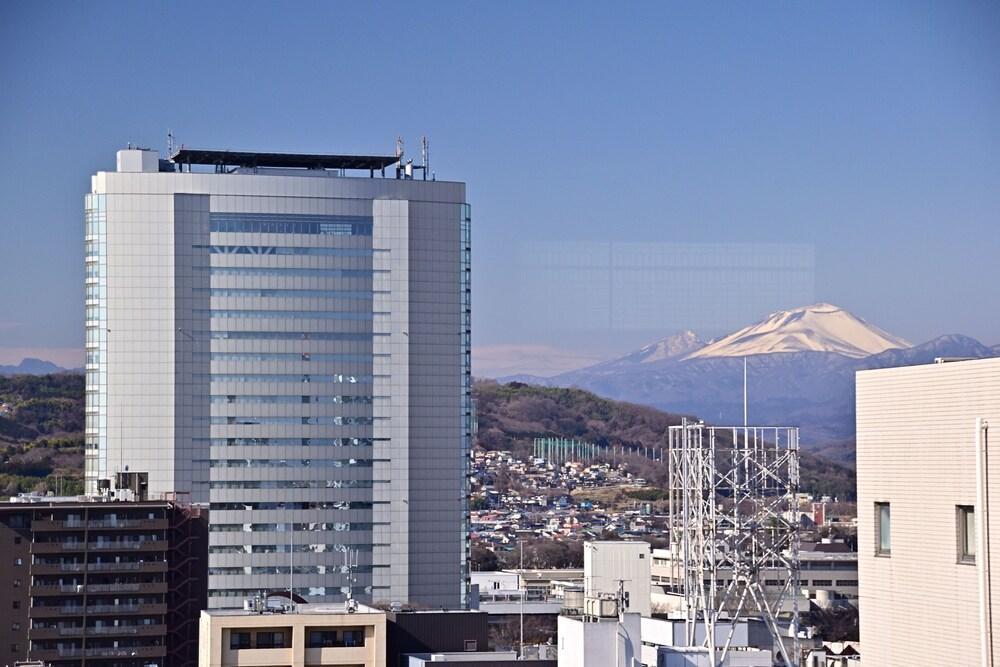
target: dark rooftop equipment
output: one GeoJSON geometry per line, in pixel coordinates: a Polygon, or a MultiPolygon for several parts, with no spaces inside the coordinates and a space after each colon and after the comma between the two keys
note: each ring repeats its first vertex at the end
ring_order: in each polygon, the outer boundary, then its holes
{"type": "Polygon", "coordinates": [[[324,170],[328,169],[353,170],[368,170],[373,177],[375,170],[381,171],[383,176],[386,167],[396,164],[399,160],[398,156],[303,154],[253,152],[180,148],[169,157],[173,163],[183,166],[200,165],[214,165],[217,172],[223,172],[226,167],[259,168],[279,168],[324,170]]]}

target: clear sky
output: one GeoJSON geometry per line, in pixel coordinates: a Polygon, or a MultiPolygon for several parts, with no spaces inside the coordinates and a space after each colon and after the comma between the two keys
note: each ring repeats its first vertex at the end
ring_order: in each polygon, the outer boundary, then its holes
{"type": "Polygon", "coordinates": [[[517,254],[524,243],[611,241],[650,243],[749,242],[809,244],[815,248],[815,298],[837,304],[915,343],[952,331],[1000,344],[1000,5],[994,2],[764,3],[348,3],[205,2],[51,3],[7,1],[0,8],[0,349],[76,350],[83,347],[83,199],[92,171],[114,167],[114,151],[129,142],[163,149],[168,127],[187,146],[311,152],[391,152],[398,133],[415,154],[421,133],[431,138],[432,166],[439,178],[468,181],[474,221],[474,343],[479,346],[514,344],[560,345],[558,332],[525,334],[517,296],[517,254]]]}

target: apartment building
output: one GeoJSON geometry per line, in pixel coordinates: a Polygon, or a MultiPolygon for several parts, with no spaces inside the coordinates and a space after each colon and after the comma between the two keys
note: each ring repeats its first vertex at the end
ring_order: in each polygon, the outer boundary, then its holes
{"type": "Polygon", "coordinates": [[[991,512],[1000,493],[1000,457],[989,450],[989,427],[1000,425],[1000,358],[948,361],[926,365],[864,371],[857,373],[857,450],[860,635],[865,665],[912,665],[915,637],[931,640],[936,654],[956,665],[992,665],[1000,652],[1000,637],[993,612],[1000,600],[1000,579],[993,570],[992,535],[1000,535],[1000,527],[991,512]]]}
{"type": "Polygon", "coordinates": [[[0,552],[5,560],[0,571],[0,661],[5,664],[28,660],[43,662],[54,667],[85,667],[92,664],[119,667],[193,667],[197,661],[197,613],[206,605],[207,525],[201,510],[168,502],[112,502],[81,499],[24,497],[15,502],[0,503],[0,552]]]}

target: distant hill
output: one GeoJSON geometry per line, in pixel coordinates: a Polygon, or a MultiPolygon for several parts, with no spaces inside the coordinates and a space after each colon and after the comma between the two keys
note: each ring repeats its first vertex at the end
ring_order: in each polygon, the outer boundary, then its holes
{"type": "MultiPolygon", "coordinates": [[[[606,399],[579,389],[547,387],[517,383],[500,384],[494,381],[477,381],[473,388],[478,425],[476,445],[487,450],[505,449],[526,456],[530,454],[534,437],[557,437],[576,438],[601,444],[619,444],[662,447],[666,445],[666,433],[669,426],[680,424],[682,416],[668,413],[646,406],[606,399]]],[[[804,451],[801,456],[802,490],[846,499],[855,497],[855,475],[849,467],[804,451]]],[[[659,485],[665,484],[666,470],[665,465],[637,458],[632,463],[640,467],[639,474],[659,485]]]]}
{"type": "Polygon", "coordinates": [[[73,372],[48,375],[19,375],[0,378],[0,494],[12,495],[20,491],[36,490],[75,493],[82,492],[84,411],[84,376],[73,372]]]}
{"type": "Polygon", "coordinates": [[[949,335],[915,346],[827,303],[776,313],[731,335],[699,346],[695,335],[685,331],[682,339],[694,350],[686,354],[667,354],[659,351],[674,346],[670,338],[619,358],[548,378],[511,377],[549,386],[578,387],[609,398],[647,405],[673,413],[695,414],[714,424],[741,424],[743,420],[743,364],[746,357],[748,369],[749,419],[751,423],[800,426],[803,447],[852,465],[854,457],[855,405],[854,375],[859,370],[931,363],[938,357],[995,357],[999,352],[963,335],[949,335]]]}
{"type": "MultiPolygon", "coordinates": [[[[492,381],[477,381],[473,388],[478,424],[476,445],[486,449],[507,449],[527,455],[536,436],[573,437],[603,444],[664,446],[668,426],[679,424],[682,417],[645,406],[610,400],[579,389],[552,388],[518,383],[502,384],[492,381]]],[[[0,379],[0,494],[11,495],[19,491],[48,490],[76,493],[82,491],[84,408],[84,376],[77,374],[58,374],[43,376],[17,376],[0,379]]],[[[806,452],[802,456],[803,489],[845,498],[854,496],[854,474],[849,468],[806,452]]],[[[663,481],[666,471],[661,464],[637,460],[646,479],[663,481]]]]}
{"type": "Polygon", "coordinates": [[[72,370],[63,368],[49,361],[32,358],[25,358],[17,365],[0,365],[0,376],[27,375],[45,375],[66,372],[80,372],[76,369],[72,370]]]}

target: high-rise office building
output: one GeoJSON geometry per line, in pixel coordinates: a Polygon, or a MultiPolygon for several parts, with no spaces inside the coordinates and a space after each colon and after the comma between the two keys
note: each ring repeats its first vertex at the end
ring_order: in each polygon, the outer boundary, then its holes
{"type": "Polygon", "coordinates": [[[356,599],[455,607],[466,603],[467,464],[470,432],[470,212],[461,183],[413,178],[413,167],[394,156],[292,155],[182,149],[163,161],[155,151],[130,149],[118,152],[116,171],[95,173],[86,203],[87,491],[96,493],[113,482],[155,498],[164,493],[210,506],[209,607],[233,607],[262,590],[290,589],[312,602],[338,602],[350,589],[356,599]]]}

